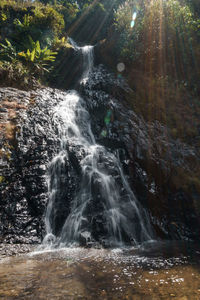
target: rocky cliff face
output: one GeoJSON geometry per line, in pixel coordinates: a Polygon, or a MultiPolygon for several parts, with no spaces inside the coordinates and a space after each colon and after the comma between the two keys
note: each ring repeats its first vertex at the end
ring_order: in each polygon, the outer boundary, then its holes
{"type": "Polygon", "coordinates": [[[189,190],[184,186],[187,182],[187,176],[192,176],[194,168],[199,165],[199,152],[197,148],[192,147],[172,138],[169,133],[168,129],[157,121],[148,124],[140,117],[130,110],[127,101],[131,90],[122,79],[116,78],[106,72],[102,65],[94,70],[94,72],[88,86],[83,91],[87,101],[88,107],[92,120],[92,126],[97,142],[112,149],[120,149],[121,160],[134,190],[143,205],[148,208],[152,215],[152,220],[159,236],[165,237],[175,238],[194,238],[198,236],[199,232],[199,192],[194,187],[189,190]]]}
{"type": "MultiPolygon", "coordinates": [[[[107,72],[105,68],[100,65],[94,69],[87,84],[81,88],[80,92],[84,99],[91,118],[92,128],[96,141],[110,150],[118,154],[125,173],[132,188],[140,201],[148,210],[151,216],[151,221],[159,237],[167,238],[188,239],[195,239],[199,233],[199,192],[193,189],[190,194],[176,182],[181,181],[184,173],[191,174],[194,165],[199,164],[199,154],[196,149],[171,138],[166,127],[162,126],[158,121],[147,125],[142,118],[129,109],[126,99],[131,91],[123,79],[117,78],[107,72]]],[[[1,180],[0,199],[0,241],[11,243],[40,243],[44,233],[44,216],[48,198],[47,176],[49,163],[59,148],[59,142],[57,125],[53,121],[54,107],[65,98],[65,92],[52,89],[42,89],[31,92],[23,92],[16,89],[6,88],[0,88],[1,100],[1,126],[6,130],[1,137],[1,147],[0,176],[1,180]],[[6,107],[5,103],[15,103],[14,121],[6,107]],[[8,128],[2,125],[9,123],[12,118],[12,134],[8,139],[8,128]]],[[[79,158],[72,152],[65,164],[65,171],[61,180],[62,192],[57,204],[57,231],[59,231],[59,225],[68,213],[68,209],[74,194],[74,190],[79,187],[80,175],[79,158]],[[64,205],[61,199],[66,200],[64,205]]]]}
{"type": "MultiPolygon", "coordinates": [[[[40,243],[43,232],[43,221],[44,213],[48,196],[47,191],[46,173],[49,161],[56,150],[58,141],[56,138],[56,133],[51,122],[52,112],[53,108],[62,96],[61,91],[57,97],[54,91],[48,89],[30,92],[25,92],[10,88],[3,88],[0,90],[1,96],[1,104],[5,98],[8,103],[15,102],[17,107],[18,103],[26,103],[25,109],[16,112],[15,123],[16,130],[10,140],[4,135],[1,141],[1,193],[0,208],[1,212],[0,223],[1,241],[12,243],[40,243]]],[[[9,120],[4,116],[5,122],[9,120]]],[[[1,114],[7,114],[4,110],[1,114]]]]}

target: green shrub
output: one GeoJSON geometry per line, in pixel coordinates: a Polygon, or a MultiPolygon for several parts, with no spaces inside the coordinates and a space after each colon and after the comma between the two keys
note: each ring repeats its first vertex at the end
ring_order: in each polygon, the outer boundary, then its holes
{"type": "Polygon", "coordinates": [[[5,182],[5,177],[4,176],[0,176],[0,184],[4,182],[5,182]]]}
{"type": "MultiPolygon", "coordinates": [[[[115,13],[115,32],[118,37],[115,44],[112,51],[116,54],[117,60],[125,63],[126,67],[125,74],[128,78],[130,84],[134,84],[141,94],[142,81],[148,81],[148,86],[147,93],[143,96],[138,98],[138,104],[142,110],[144,116],[147,115],[151,120],[156,118],[165,122],[170,119],[170,123],[173,129],[176,125],[172,121],[172,115],[169,110],[170,106],[175,111],[177,123],[179,125],[178,115],[189,108],[187,92],[190,94],[189,98],[196,97],[199,93],[199,83],[200,71],[198,67],[200,63],[199,30],[200,19],[194,13],[190,6],[179,0],[173,0],[163,1],[157,0],[140,2],[140,6],[135,6],[139,2],[129,0],[125,2],[115,13]],[[130,27],[133,11],[137,12],[137,17],[133,28],[130,27]],[[168,83],[167,86],[157,78],[166,78],[168,83]],[[137,73],[144,78],[142,80],[136,79],[137,73]],[[184,83],[184,93],[182,93],[181,88],[184,83]],[[156,79],[156,85],[153,83],[156,79]]],[[[188,121],[186,122],[187,112],[184,117],[185,123],[184,129],[188,121]]],[[[178,136],[183,135],[178,128],[178,136]]]]}
{"type": "Polygon", "coordinates": [[[53,62],[55,60],[57,53],[52,51],[46,47],[43,49],[41,49],[39,41],[35,42],[30,38],[30,40],[32,43],[32,47],[25,52],[24,51],[19,53],[18,52],[18,56],[24,58],[25,60],[34,72],[44,72],[49,70],[45,67],[47,67],[49,62],[53,62]]]}
{"type": "MultiPolygon", "coordinates": [[[[127,61],[136,61],[142,64],[146,63],[151,65],[151,71],[158,72],[160,71],[160,65],[166,64],[166,67],[173,64],[177,66],[177,70],[178,75],[183,75],[184,69],[189,65],[194,67],[194,61],[195,49],[197,46],[197,37],[200,27],[200,19],[196,18],[188,5],[183,4],[178,0],[173,0],[163,1],[157,0],[145,2],[139,6],[136,6],[136,1],[127,0],[116,12],[115,15],[115,28],[117,32],[119,32],[120,37],[117,45],[119,54],[121,58],[127,61]],[[134,11],[137,11],[137,17],[135,22],[135,26],[131,29],[131,19],[134,11]],[[166,59],[162,61],[158,61],[162,57],[166,59]],[[170,60],[172,59],[176,60],[173,62],[170,60]]],[[[170,71],[174,73],[174,69],[170,71]]]]}
{"type": "Polygon", "coordinates": [[[35,40],[39,40],[42,47],[51,46],[51,43],[55,36],[61,36],[63,32],[65,27],[64,16],[60,13],[52,6],[45,6],[38,2],[26,2],[25,6],[20,2],[16,2],[14,1],[10,4],[0,7],[0,16],[2,16],[0,23],[1,29],[1,34],[3,39],[7,38],[15,43],[18,50],[23,50],[23,45],[29,35],[35,40]]]}
{"type": "Polygon", "coordinates": [[[72,46],[68,41],[66,38],[67,37],[63,37],[59,39],[57,36],[53,41],[52,45],[52,49],[58,50],[62,48],[72,48],[72,46]]]}
{"type": "Polygon", "coordinates": [[[72,3],[65,3],[65,5],[56,5],[55,7],[56,11],[57,11],[63,16],[65,23],[65,28],[68,29],[68,26],[76,19],[78,12],[79,14],[79,9],[77,4],[76,3],[70,4],[72,3]]]}
{"type": "Polygon", "coordinates": [[[10,41],[6,39],[6,41],[5,39],[6,44],[0,43],[1,48],[0,51],[0,58],[6,61],[12,62],[13,61],[17,59],[17,54],[16,47],[12,45],[10,41]]]}
{"type": "Polygon", "coordinates": [[[13,24],[16,25],[16,29],[18,29],[20,31],[25,31],[29,29],[31,25],[31,20],[32,22],[33,17],[28,14],[25,14],[23,18],[23,19],[22,23],[18,18],[14,19],[14,20],[13,24]]]}
{"type": "Polygon", "coordinates": [[[0,61],[0,85],[3,86],[12,86],[18,88],[26,89],[31,88],[39,84],[31,75],[29,69],[23,65],[20,61],[16,61],[13,65],[13,63],[4,61],[5,62],[0,61]]]}
{"type": "Polygon", "coordinates": [[[44,7],[35,7],[34,11],[33,9],[34,17],[32,20],[31,25],[33,25],[40,28],[42,30],[46,30],[48,29],[52,31],[56,34],[60,34],[64,28],[64,19],[62,15],[56,11],[53,7],[48,6],[44,7]]]}

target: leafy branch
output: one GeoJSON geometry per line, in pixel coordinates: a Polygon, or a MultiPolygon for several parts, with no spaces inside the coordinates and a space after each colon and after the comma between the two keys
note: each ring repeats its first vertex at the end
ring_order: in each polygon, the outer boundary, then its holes
{"type": "Polygon", "coordinates": [[[37,69],[40,71],[47,71],[48,73],[48,69],[45,67],[47,66],[49,62],[51,62],[55,61],[57,53],[52,51],[46,47],[43,49],[41,49],[40,42],[38,41],[34,42],[31,38],[29,38],[31,43],[31,49],[27,49],[27,51],[18,53],[18,57],[19,56],[25,59],[26,62],[32,65],[33,69],[37,69]]]}

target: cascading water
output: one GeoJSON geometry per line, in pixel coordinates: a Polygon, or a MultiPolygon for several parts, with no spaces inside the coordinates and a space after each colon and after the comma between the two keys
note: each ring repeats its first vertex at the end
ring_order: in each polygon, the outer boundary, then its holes
{"type": "Polygon", "coordinates": [[[93,50],[93,46],[85,46],[81,48],[81,49],[83,56],[83,68],[84,70],[81,81],[80,82],[81,84],[85,84],[88,80],[89,79],[89,75],[92,69],[94,61],[93,50]]]}
{"type": "Polygon", "coordinates": [[[80,84],[86,84],[86,82],[88,81],[90,70],[91,72],[94,62],[94,58],[93,51],[94,47],[89,45],[83,46],[84,47],[79,47],[75,41],[71,38],[69,38],[69,41],[76,51],[81,51],[83,59],[83,73],[80,80],[80,84]]]}
{"type": "MultiPolygon", "coordinates": [[[[55,110],[54,121],[58,129],[58,135],[60,139],[60,151],[52,160],[49,169],[49,201],[46,213],[46,230],[47,234],[43,243],[50,243],[54,246],[62,246],[74,244],[86,244],[90,242],[94,242],[105,243],[111,246],[118,246],[126,242],[135,244],[152,238],[152,234],[151,227],[147,213],[140,205],[131,189],[121,166],[118,151],[114,153],[110,152],[104,147],[96,143],[91,129],[90,118],[85,102],[76,91],[70,91],[66,93],[65,99],[55,110]],[[62,193],[63,179],[67,170],[66,163],[69,159],[70,152],[75,154],[80,169],[78,189],[75,192],[71,203],[63,203],[63,207],[68,205],[68,211],[64,221],[62,221],[59,230],[55,230],[55,217],[58,213],[55,205],[62,193]]],[[[74,47],[81,51],[83,56],[83,66],[84,70],[80,83],[85,84],[89,79],[89,75],[93,67],[93,46],[78,47],[74,42],[74,47]]]]}

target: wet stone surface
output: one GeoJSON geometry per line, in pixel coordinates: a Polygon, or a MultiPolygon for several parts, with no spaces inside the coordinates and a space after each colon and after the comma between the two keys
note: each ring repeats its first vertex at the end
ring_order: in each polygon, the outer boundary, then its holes
{"type": "Polygon", "coordinates": [[[46,175],[49,162],[55,154],[59,146],[59,139],[56,134],[56,129],[52,121],[53,110],[58,103],[63,100],[65,94],[59,91],[57,95],[55,90],[48,89],[40,90],[30,93],[8,88],[9,89],[1,89],[1,96],[8,99],[20,99],[26,102],[26,110],[20,111],[17,116],[16,123],[18,129],[15,134],[15,145],[11,144],[7,145],[6,136],[2,141],[4,149],[6,145],[9,150],[9,157],[1,156],[1,188],[0,209],[1,213],[0,220],[0,240],[11,244],[15,243],[30,244],[40,243],[44,232],[44,215],[48,197],[47,192],[47,180],[46,175]]]}
{"type": "Polygon", "coordinates": [[[0,261],[6,258],[15,256],[23,254],[26,254],[34,250],[34,246],[29,244],[7,244],[3,243],[5,244],[0,244],[0,261]]]}
{"type": "Polygon", "coordinates": [[[2,260],[0,263],[0,298],[6,299],[99,299],[148,300],[172,299],[181,300],[198,300],[200,296],[199,256],[200,254],[198,245],[173,242],[160,243],[158,242],[152,242],[137,249],[132,248],[108,250],[100,249],[67,248],[53,251],[37,251],[31,254],[14,258],[2,260]]]}
{"type": "Polygon", "coordinates": [[[167,128],[157,121],[148,124],[140,117],[135,114],[129,107],[127,100],[132,92],[126,83],[122,78],[118,78],[107,72],[103,65],[94,68],[86,85],[81,90],[91,117],[92,128],[96,141],[100,144],[106,147],[118,155],[124,170],[129,179],[133,190],[144,207],[147,207],[152,214],[152,222],[157,230],[157,234],[163,237],[168,237],[178,239],[195,239],[199,237],[200,219],[199,212],[197,208],[200,195],[196,192],[192,193],[185,192],[181,187],[176,187],[176,182],[181,182],[181,176],[187,172],[192,176],[194,167],[199,165],[200,161],[200,154],[198,148],[192,147],[172,138],[169,133],[167,128]]]}
{"type": "MultiPolygon", "coordinates": [[[[140,203],[148,209],[157,236],[164,238],[181,239],[197,239],[199,235],[199,217],[196,205],[199,196],[198,192],[187,194],[181,189],[176,188],[171,179],[177,172],[181,167],[181,172],[192,172],[194,166],[199,164],[199,153],[196,149],[171,138],[166,128],[157,122],[146,124],[143,119],[138,117],[127,105],[126,98],[131,91],[123,79],[116,78],[101,65],[93,69],[87,84],[81,87],[79,91],[91,116],[91,127],[97,143],[104,146],[119,158],[124,172],[130,184],[140,203]]],[[[48,199],[47,175],[49,171],[49,163],[61,147],[58,126],[59,122],[54,117],[55,107],[65,99],[65,92],[54,89],[43,89],[27,92],[9,88],[0,88],[1,102],[0,123],[6,123],[10,121],[12,126],[4,130],[0,138],[1,147],[0,158],[0,242],[30,244],[39,244],[44,237],[44,217],[48,199]],[[11,137],[6,137],[6,130],[9,135],[11,130],[11,137]]],[[[70,205],[75,193],[79,188],[81,173],[80,160],[85,154],[79,148],[73,148],[69,140],[68,157],[65,162],[59,184],[62,192],[57,197],[55,220],[56,227],[54,232],[58,233],[69,212],[70,205]]],[[[95,219],[96,232],[101,232],[102,224],[101,217],[95,219]]],[[[112,164],[108,159],[105,164],[113,176],[117,176],[112,164]]],[[[96,205],[97,216],[101,209],[100,205],[96,205]]],[[[98,190],[93,192],[98,196],[98,190]]],[[[83,245],[85,239],[83,234],[83,245]]],[[[98,198],[94,201],[98,203],[98,198]]]]}

